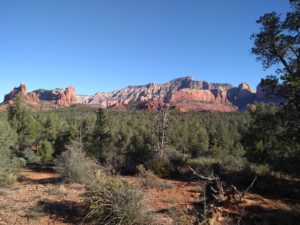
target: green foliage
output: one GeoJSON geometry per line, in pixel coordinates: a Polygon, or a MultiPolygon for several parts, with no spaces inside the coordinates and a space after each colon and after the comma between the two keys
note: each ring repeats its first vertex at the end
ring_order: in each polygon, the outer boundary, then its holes
{"type": "Polygon", "coordinates": [[[44,162],[48,162],[52,160],[53,158],[53,154],[54,152],[52,144],[47,140],[44,140],[42,144],[39,152],[40,158],[41,156],[41,161],[44,162]]]}
{"type": "Polygon", "coordinates": [[[251,162],[256,163],[268,163],[276,164],[283,160],[285,154],[288,157],[285,144],[283,140],[281,142],[281,137],[285,131],[285,129],[278,117],[276,116],[277,110],[274,104],[268,105],[260,103],[256,105],[256,110],[251,114],[252,118],[249,129],[247,133],[244,138],[244,142],[247,146],[247,157],[251,162]]]}
{"type": "Polygon", "coordinates": [[[205,175],[209,174],[214,171],[213,170],[214,165],[218,164],[217,163],[217,160],[214,158],[202,157],[198,157],[200,158],[192,159],[191,159],[187,162],[189,166],[190,166],[200,172],[201,174],[205,174],[205,175]]]}
{"type": "Polygon", "coordinates": [[[25,164],[24,160],[17,158],[11,149],[15,144],[17,139],[17,135],[6,120],[2,118],[0,121],[0,186],[7,186],[13,184],[16,180],[17,176],[16,175],[17,170],[22,166],[25,164]]]}
{"type": "Polygon", "coordinates": [[[207,153],[209,145],[209,137],[200,120],[198,120],[195,118],[184,118],[181,120],[174,116],[169,124],[168,136],[171,144],[176,147],[176,149],[184,153],[189,153],[193,157],[197,157],[207,153]]]}
{"type": "Polygon", "coordinates": [[[270,174],[271,170],[270,166],[267,164],[253,164],[250,166],[251,170],[252,171],[256,174],[261,176],[265,176],[270,174]]]}
{"type": "Polygon", "coordinates": [[[26,150],[20,152],[20,156],[25,159],[27,163],[40,163],[41,161],[41,156],[38,154],[32,151],[33,150],[26,148],[28,149],[24,149],[26,150]]]}
{"type": "Polygon", "coordinates": [[[154,145],[153,145],[151,140],[143,138],[143,136],[140,136],[137,134],[133,136],[132,137],[126,149],[126,153],[125,157],[127,162],[126,165],[127,170],[130,171],[134,172],[137,165],[142,164],[149,164],[154,158],[155,153],[154,150],[154,145]]]}
{"type": "Polygon", "coordinates": [[[87,158],[85,154],[81,149],[79,145],[79,144],[74,142],[72,145],[68,146],[68,150],[67,150],[60,155],[55,161],[56,167],[57,165],[57,170],[62,176],[65,181],[70,182],[87,183],[89,180],[94,170],[97,166],[96,165],[91,159],[87,158]]]}
{"type": "Polygon", "coordinates": [[[145,208],[143,200],[143,195],[142,191],[138,188],[133,186],[128,186],[122,183],[122,181],[118,178],[105,175],[101,170],[97,170],[94,177],[86,187],[87,191],[87,195],[89,208],[89,211],[86,217],[86,220],[93,224],[111,224],[128,225],[141,224],[145,213],[145,208]]]}
{"type": "Polygon", "coordinates": [[[23,101],[23,97],[20,93],[19,95],[17,95],[13,103],[9,106],[8,111],[8,120],[11,126],[16,132],[18,135],[18,143],[17,143],[20,149],[24,149],[29,146],[32,145],[39,132],[38,125],[37,121],[33,119],[31,112],[26,108],[24,107],[22,101],[23,101]]]}
{"type": "Polygon", "coordinates": [[[165,156],[161,158],[155,158],[148,167],[150,167],[148,168],[154,172],[154,173],[160,177],[167,177],[171,176],[172,172],[172,167],[170,163],[169,158],[166,156],[165,156]]]}
{"type": "Polygon", "coordinates": [[[17,176],[16,177],[17,170],[21,167],[25,165],[25,160],[21,158],[16,157],[11,150],[7,149],[5,150],[0,150],[0,186],[5,186],[13,184],[16,180],[17,176]]]}
{"type": "Polygon", "coordinates": [[[110,131],[108,125],[108,121],[106,112],[101,108],[99,108],[97,112],[97,117],[92,134],[91,135],[91,145],[89,151],[91,154],[95,156],[98,160],[103,162],[107,158],[109,158],[109,142],[110,136],[111,138],[110,131]]]}
{"type": "Polygon", "coordinates": [[[300,158],[300,64],[299,45],[300,41],[299,34],[300,25],[299,23],[300,17],[299,4],[299,0],[291,0],[293,10],[283,18],[275,12],[265,14],[256,22],[261,25],[261,29],[259,33],[253,34],[254,44],[252,51],[262,63],[265,68],[270,68],[275,65],[277,68],[275,76],[274,74],[261,81],[264,89],[270,94],[277,96],[281,99],[282,104],[277,111],[262,112],[261,107],[258,110],[258,112],[253,114],[254,121],[252,124],[253,128],[252,131],[262,129],[265,131],[265,137],[270,138],[269,142],[259,135],[255,139],[255,133],[252,133],[253,139],[251,143],[248,143],[248,154],[253,161],[252,155],[259,155],[259,162],[267,163],[280,170],[284,169],[295,170],[299,169],[298,163],[300,158]],[[261,121],[266,120],[264,125],[261,121]],[[269,121],[264,119],[271,119],[269,121]]]}
{"type": "Polygon", "coordinates": [[[16,182],[17,176],[13,173],[8,172],[4,171],[1,171],[0,169],[0,187],[9,186],[16,182]]]}
{"type": "Polygon", "coordinates": [[[15,131],[12,129],[7,121],[3,119],[1,119],[0,122],[0,150],[4,150],[8,149],[15,144],[17,139],[17,135],[15,131]]]}
{"type": "MultiPolygon", "coordinates": [[[[162,176],[176,175],[182,167],[185,167],[188,160],[203,157],[220,159],[227,155],[233,156],[235,162],[244,156],[244,150],[240,140],[248,125],[249,113],[226,113],[192,112],[186,113],[168,112],[168,123],[165,129],[164,157],[157,157],[156,140],[157,125],[156,121],[157,113],[149,111],[112,111],[105,109],[97,109],[81,106],[45,111],[28,111],[18,101],[13,105],[14,109],[8,118],[18,118],[17,122],[23,118],[27,118],[26,132],[18,132],[10,128],[3,115],[0,119],[0,128],[9,132],[0,133],[0,139],[7,142],[6,146],[10,146],[14,149],[18,150],[18,154],[30,162],[48,161],[68,150],[68,146],[75,141],[79,145],[75,148],[80,148],[91,157],[106,165],[111,165],[113,170],[123,173],[136,173],[136,166],[141,164],[152,171],[157,175],[162,176]],[[15,116],[20,114],[26,114],[26,116],[15,116]]],[[[14,124],[14,119],[10,120],[10,124],[14,124]]]]}

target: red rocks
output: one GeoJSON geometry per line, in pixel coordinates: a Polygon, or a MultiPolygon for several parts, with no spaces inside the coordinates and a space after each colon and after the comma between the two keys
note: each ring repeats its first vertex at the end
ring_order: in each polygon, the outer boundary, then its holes
{"type": "Polygon", "coordinates": [[[238,108],[229,104],[226,104],[227,100],[228,99],[224,96],[227,92],[221,91],[219,95],[215,96],[211,91],[207,90],[182,89],[178,91],[173,93],[170,100],[170,104],[176,109],[181,112],[184,112],[192,110],[195,111],[236,111],[238,108]]]}
{"type": "Polygon", "coordinates": [[[5,95],[4,102],[4,104],[9,103],[7,102],[12,101],[15,96],[20,93],[24,96],[24,104],[31,108],[43,108],[41,107],[51,108],[59,106],[68,106],[73,105],[77,103],[77,97],[75,91],[75,89],[71,86],[66,88],[65,90],[57,89],[49,91],[47,90],[38,90],[31,92],[27,93],[27,89],[25,84],[21,84],[20,86],[13,89],[9,94],[5,95]],[[41,99],[43,102],[43,104],[41,104],[41,99]]]}
{"type": "Polygon", "coordinates": [[[173,93],[170,100],[170,103],[176,104],[177,102],[188,101],[192,102],[193,101],[197,101],[201,102],[212,103],[217,102],[216,98],[212,92],[208,90],[197,90],[186,88],[188,89],[182,89],[178,91],[173,93]]]}
{"type": "Polygon", "coordinates": [[[132,108],[154,110],[169,106],[173,109],[183,112],[192,110],[225,111],[235,111],[239,109],[245,109],[247,105],[259,101],[267,101],[267,97],[259,84],[256,95],[247,83],[241,83],[238,87],[234,87],[230,84],[226,83],[209,83],[205,81],[200,81],[194,80],[190,77],[183,77],[168,82],[164,84],[157,84],[151,83],[147,85],[128,86],[127,88],[110,92],[99,92],[94,95],[87,95],[77,96],[74,87],[68,87],[65,89],[55,89],[51,90],[39,89],[27,94],[26,86],[22,83],[19,88],[14,88],[10,93],[5,96],[5,104],[13,99],[16,94],[21,93],[25,98],[26,103],[29,107],[42,109],[62,107],[73,105],[78,103],[105,108],[120,109],[127,108],[134,109],[132,108]]]}
{"type": "Polygon", "coordinates": [[[230,103],[227,97],[227,91],[222,89],[218,89],[220,90],[217,90],[217,94],[216,101],[220,103],[230,103]]]}
{"type": "Polygon", "coordinates": [[[226,91],[221,89],[214,93],[209,90],[198,90],[189,88],[185,88],[180,90],[173,93],[170,99],[170,105],[176,110],[180,112],[185,112],[193,110],[194,111],[235,111],[238,109],[236,106],[232,106],[227,99],[226,91]]]}
{"type": "Polygon", "coordinates": [[[57,102],[58,105],[62,106],[66,106],[73,105],[77,103],[77,98],[74,87],[70,86],[66,88],[65,91],[63,91],[59,92],[57,102]]]}
{"type": "Polygon", "coordinates": [[[186,89],[182,89],[173,93],[170,100],[170,103],[174,103],[184,101],[194,101],[210,103],[217,103],[230,104],[230,103],[227,98],[227,91],[225,90],[220,89],[211,91],[209,90],[199,90],[187,88],[186,89]]]}
{"type": "Polygon", "coordinates": [[[40,101],[39,96],[34,92],[30,92],[32,93],[28,93],[26,96],[26,97],[35,102],[39,102],[40,101]]]}
{"type": "Polygon", "coordinates": [[[24,96],[28,95],[27,94],[27,89],[25,84],[21,83],[19,87],[15,87],[10,93],[5,95],[4,100],[4,102],[7,102],[13,99],[16,95],[20,93],[24,96]]]}

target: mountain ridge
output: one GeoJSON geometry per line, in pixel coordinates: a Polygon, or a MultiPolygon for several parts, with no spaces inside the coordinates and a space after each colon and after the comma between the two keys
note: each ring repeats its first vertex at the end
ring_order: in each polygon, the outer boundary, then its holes
{"type": "Polygon", "coordinates": [[[164,105],[180,111],[187,111],[194,110],[199,111],[203,110],[214,111],[234,111],[244,109],[247,105],[257,101],[268,101],[266,95],[260,85],[257,86],[257,94],[253,91],[249,84],[243,83],[236,87],[229,83],[212,83],[202,80],[196,80],[189,76],[176,78],[163,84],[154,83],[150,83],[143,85],[129,85],[122,89],[109,92],[102,92],[100,91],[93,95],[77,95],[74,87],[70,86],[64,89],[57,88],[52,90],[38,89],[31,92],[27,92],[26,84],[22,84],[18,87],[14,88],[11,92],[5,95],[3,103],[1,104],[2,108],[9,104],[13,99],[16,94],[21,93],[25,98],[25,104],[33,108],[56,108],[65,107],[77,104],[81,104],[106,108],[114,108],[118,109],[131,107],[133,106],[138,109],[156,109],[164,105]]]}

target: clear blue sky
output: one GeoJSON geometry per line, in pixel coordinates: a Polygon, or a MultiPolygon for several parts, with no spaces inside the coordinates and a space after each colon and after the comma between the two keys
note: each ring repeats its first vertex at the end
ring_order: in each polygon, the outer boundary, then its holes
{"type": "Polygon", "coordinates": [[[250,39],[250,34],[259,30],[255,21],[266,12],[275,11],[284,13],[289,10],[288,0],[0,0],[0,98],[21,82],[26,83],[29,90],[40,88],[51,89],[57,87],[75,86],[77,93],[84,94],[93,94],[98,91],[107,91],[122,88],[128,85],[141,84],[152,82],[162,83],[178,77],[190,75],[197,79],[212,82],[229,82],[237,86],[240,82],[248,82],[254,87],[268,72],[263,70],[261,65],[250,52],[253,43],[250,39]]]}

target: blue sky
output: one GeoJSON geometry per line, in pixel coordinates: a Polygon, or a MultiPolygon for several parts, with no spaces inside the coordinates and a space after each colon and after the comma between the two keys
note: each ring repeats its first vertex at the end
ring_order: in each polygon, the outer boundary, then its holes
{"type": "Polygon", "coordinates": [[[255,56],[250,54],[250,50],[253,44],[250,38],[251,34],[258,31],[258,25],[254,22],[266,12],[275,11],[283,13],[289,10],[289,4],[287,0],[107,0],[0,0],[0,98],[21,82],[26,83],[29,90],[40,88],[45,88],[49,89],[74,85],[78,94],[93,94],[98,91],[107,91],[122,88],[128,85],[141,84],[152,82],[162,83],[178,77],[190,75],[199,80],[206,80],[210,82],[229,82],[236,85],[242,82],[248,82],[255,88],[260,79],[270,72],[263,70],[260,62],[256,62],[255,56]]]}

